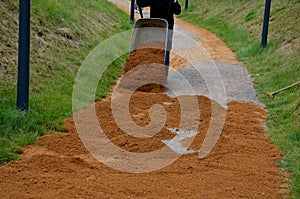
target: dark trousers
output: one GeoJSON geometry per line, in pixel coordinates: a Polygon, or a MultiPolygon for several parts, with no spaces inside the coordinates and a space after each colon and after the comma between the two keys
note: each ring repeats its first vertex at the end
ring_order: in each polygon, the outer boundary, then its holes
{"type": "Polygon", "coordinates": [[[168,29],[168,33],[167,46],[165,58],[166,71],[166,75],[168,75],[169,68],[170,64],[170,52],[172,48],[173,31],[172,29],[168,29]]]}

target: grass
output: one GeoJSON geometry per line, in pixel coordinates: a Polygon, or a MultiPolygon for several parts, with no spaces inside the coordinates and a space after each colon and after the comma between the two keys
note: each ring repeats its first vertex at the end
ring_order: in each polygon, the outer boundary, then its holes
{"type": "MultiPolygon", "coordinates": [[[[29,110],[26,114],[16,111],[17,47],[18,28],[16,23],[18,12],[18,1],[9,0],[0,3],[0,13],[4,20],[0,23],[1,29],[1,44],[5,44],[4,54],[1,58],[0,99],[0,165],[11,160],[17,160],[21,151],[18,147],[37,143],[38,136],[52,133],[65,131],[62,122],[64,118],[72,117],[72,97],[73,85],[76,73],[82,62],[89,52],[101,42],[110,36],[131,28],[131,26],[128,15],[109,2],[100,0],[79,1],[77,0],[63,1],[49,0],[31,0],[31,50],[30,93],[29,110]]],[[[113,62],[104,73],[98,85],[96,96],[96,100],[106,97],[110,91],[110,87],[120,75],[125,62],[125,56],[123,56],[113,62]]]]}
{"type": "Polygon", "coordinates": [[[291,173],[289,195],[290,198],[300,198],[300,110],[300,86],[289,89],[277,94],[273,99],[267,98],[267,93],[284,87],[300,80],[300,52],[299,27],[297,24],[299,20],[300,0],[285,1],[281,0],[272,3],[269,32],[269,41],[265,49],[261,49],[260,44],[261,30],[262,26],[264,9],[264,1],[259,2],[246,0],[241,1],[227,0],[213,0],[209,1],[191,1],[189,10],[183,13],[182,18],[191,22],[199,25],[213,32],[225,42],[236,54],[238,59],[241,60],[253,79],[253,83],[260,100],[268,111],[268,135],[274,143],[280,148],[284,155],[284,159],[278,162],[280,167],[291,173]]]}

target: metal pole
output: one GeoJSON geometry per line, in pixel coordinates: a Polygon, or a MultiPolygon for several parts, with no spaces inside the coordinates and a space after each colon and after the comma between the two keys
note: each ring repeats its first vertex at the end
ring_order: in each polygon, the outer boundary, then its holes
{"type": "Polygon", "coordinates": [[[134,12],[135,0],[131,0],[131,4],[130,17],[130,21],[133,22],[134,20],[134,12]]]}
{"type": "Polygon", "coordinates": [[[30,0],[19,0],[19,36],[18,59],[18,68],[17,101],[17,109],[24,111],[24,110],[28,111],[29,87],[29,73],[30,51],[30,0]]]}
{"type": "Polygon", "coordinates": [[[266,46],[267,42],[268,32],[269,22],[270,12],[271,4],[271,0],[266,0],[265,9],[264,16],[263,29],[262,34],[261,47],[264,48],[266,46]]]}
{"type": "Polygon", "coordinates": [[[188,8],[188,0],[186,0],[185,3],[185,10],[189,9],[188,8]]]}

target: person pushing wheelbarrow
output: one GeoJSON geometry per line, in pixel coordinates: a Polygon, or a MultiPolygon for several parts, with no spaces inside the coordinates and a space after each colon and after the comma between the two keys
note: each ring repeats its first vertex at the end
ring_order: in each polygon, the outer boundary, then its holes
{"type": "Polygon", "coordinates": [[[168,37],[166,53],[165,60],[165,64],[168,70],[170,63],[170,53],[172,46],[173,31],[174,25],[174,14],[178,16],[181,12],[181,6],[178,1],[179,0],[136,0],[137,5],[141,8],[146,7],[150,7],[150,18],[160,18],[165,19],[168,23],[168,37]]]}

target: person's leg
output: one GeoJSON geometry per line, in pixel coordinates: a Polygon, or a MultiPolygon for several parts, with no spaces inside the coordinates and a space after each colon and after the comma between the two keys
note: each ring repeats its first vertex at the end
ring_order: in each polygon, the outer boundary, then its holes
{"type": "Polygon", "coordinates": [[[166,71],[166,75],[168,75],[169,68],[170,64],[170,52],[172,48],[172,43],[173,31],[172,29],[168,29],[168,33],[167,46],[165,59],[166,71]]]}
{"type": "Polygon", "coordinates": [[[170,51],[168,50],[166,51],[165,60],[165,64],[169,69],[170,61],[170,51]]]}

